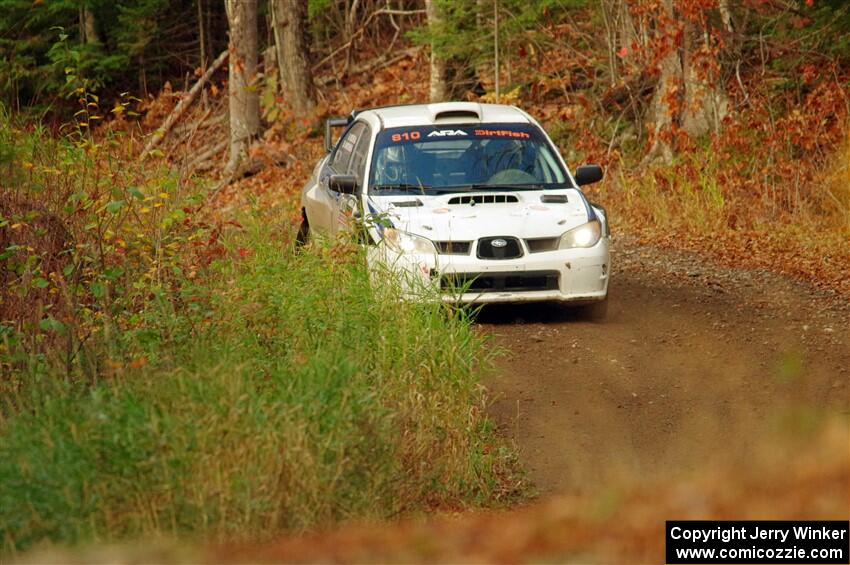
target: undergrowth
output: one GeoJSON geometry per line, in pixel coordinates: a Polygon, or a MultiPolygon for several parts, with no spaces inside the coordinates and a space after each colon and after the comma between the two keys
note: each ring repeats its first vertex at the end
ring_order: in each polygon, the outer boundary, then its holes
{"type": "Polygon", "coordinates": [[[120,144],[109,150],[88,136],[36,142],[45,132],[16,130],[30,139],[7,152],[4,164],[19,179],[4,186],[4,210],[3,379],[0,402],[0,553],[12,553],[51,543],[70,544],[165,536],[223,541],[267,538],[286,529],[307,529],[341,521],[386,518],[419,511],[506,503],[520,495],[522,483],[511,451],[500,445],[484,412],[484,395],[478,379],[491,366],[488,351],[463,312],[449,312],[441,304],[403,302],[392,287],[370,281],[361,249],[343,241],[296,250],[287,215],[263,206],[226,221],[201,220],[205,184],[127,161],[120,144]],[[64,230],[51,248],[43,230],[64,230]]]}

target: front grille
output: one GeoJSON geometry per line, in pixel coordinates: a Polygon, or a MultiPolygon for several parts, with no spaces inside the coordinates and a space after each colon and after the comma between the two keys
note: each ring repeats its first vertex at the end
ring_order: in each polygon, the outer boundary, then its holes
{"type": "Polygon", "coordinates": [[[471,241],[437,241],[436,243],[439,254],[456,255],[468,255],[471,248],[471,241]]]}
{"type": "Polygon", "coordinates": [[[446,290],[464,289],[468,292],[521,292],[555,290],[559,290],[559,273],[555,271],[526,271],[522,272],[490,273],[461,273],[445,275],[440,278],[441,289],[446,290]]]}
{"type": "Polygon", "coordinates": [[[516,203],[519,201],[516,196],[507,194],[481,194],[477,195],[467,195],[454,197],[449,199],[448,204],[453,205],[467,204],[471,205],[482,204],[509,203],[516,203]]]}
{"type": "Polygon", "coordinates": [[[547,238],[527,239],[525,240],[530,253],[535,253],[555,250],[558,248],[560,241],[560,237],[555,237],[551,238],[547,238]]]}
{"type": "Polygon", "coordinates": [[[523,251],[518,239],[513,237],[499,236],[479,239],[477,257],[481,259],[494,259],[499,260],[519,258],[523,256],[523,251]],[[505,245],[498,245],[499,242],[503,242],[505,245]],[[493,245],[494,241],[498,244],[493,245]]]}

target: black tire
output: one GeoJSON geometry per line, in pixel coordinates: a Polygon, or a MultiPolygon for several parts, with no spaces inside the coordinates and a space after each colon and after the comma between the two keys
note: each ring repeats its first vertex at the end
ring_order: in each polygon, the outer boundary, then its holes
{"type": "Polygon", "coordinates": [[[303,247],[308,243],[309,239],[309,223],[304,208],[301,212],[302,219],[296,237],[296,247],[303,247]]]}

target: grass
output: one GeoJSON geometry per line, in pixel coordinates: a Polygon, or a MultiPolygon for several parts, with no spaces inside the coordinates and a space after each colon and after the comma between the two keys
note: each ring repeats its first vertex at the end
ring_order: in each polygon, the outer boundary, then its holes
{"type": "MultiPolygon", "coordinates": [[[[706,162],[699,166],[692,162],[681,162],[671,167],[660,167],[647,171],[641,176],[627,175],[625,167],[620,169],[616,181],[622,191],[622,198],[614,200],[614,206],[620,205],[626,213],[625,217],[640,216],[641,221],[648,222],[653,225],[678,228],[697,233],[710,233],[726,226],[730,212],[727,199],[717,177],[718,168],[716,163],[706,162]],[[683,170],[698,172],[689,178],[681,174],[683,170]]],[[[696,161],[705,155],[683,157],[681,161],[696,161]]]]}
{"type": "Polygon", "coordinates": [[[775,232],[779,230],[809,231],[814,239],[825,230],[838,234],[847,233],[846,219],[850,213],[850,203],[845,185],[848,160],[842,152],[837,154],[834,164],[817,172],[819,181],[803,186],[794,178],[780,184],[762,169],[761,159],[753,157],[745,166],[732,166],[716,156],[712,148],[706,147],[684,152],[671,163],[655,163],[639,166],[631,161],[615,170],[615,178],[604,183],[602,200],[621,212],[622,220],[634,227],[652,227],[699,235],[748,230],[775,232]]]}
{"type": "Polygon", "coordinates": [[[361,257],[355,250],[342,261],[330,247],[302,254],[269,238],[257,224],[233,240],[250,245],[250,256],[241,260],[221,260],[215,266],[206,321],[188,338],[158,352],[162,361],[154,366],[122,370],[94,386],[79,387],[51,374],[6,401],[0,435],[0,534],[5,552],[23,550],[45,540],[67,543],[159,536],[197,536],[221,540],[264,538],[284,529],[300,529],[352,519],[385,518],[418,510],[496,503],[513,495],[503,479],[512,472],[512,457],[497,442],[485,416],[479,377],[488,357],[464,316],[448,316],[439,304],[401,303],[371,286],[361,257]]]}
{"type": "Polygon", "coordinates": [[[191,208],[204,184],[150,169],[146,173],[90,141],[86,146],[63,141],[39,161],[7,150],[5,166],[16,169],[18,208],[38,197],[27,191],[26,174],[68,162],[64,175],[52,175],[42,186],[60,205],[39,208],[41,214],[62,222],[72,242],[57,253],[38,245],[38,218],[18,222],[26,211],[13,210],[0,230],[9,245],[28,237],[33,243],[8,255],[6,288],[18,294],[16,304],[37,303],[39,308],[4,310],[1,357],[5,383],[0,389],[0,554],[14,554],[34,547],[163,537],[222,541],[266,539],[284,530],[303,530],[350,520],[384,519],[422,511],[498,505],[514,500],[523,490],[513,454],[499,442],[485,413],[485,396],[479,380],[490,368],[489,350],[464,313],[448,311],[442,304],[402,302],[394,285],[371,282],[361,249],[342,240],[296,251],[288,217],[275,208],[255,208],[232,223],[195,218],[191,208]],[[74,157],[91,159],[107,180],[81,185],[74,157]],[[61,178],[69,200],[91,202],[85,213],[64,205],[54,178],[61,178]],[[128,187],[117,171],[139,173],[128,187]],[[98,255],[98,237],[107,245],[98,255]]]}

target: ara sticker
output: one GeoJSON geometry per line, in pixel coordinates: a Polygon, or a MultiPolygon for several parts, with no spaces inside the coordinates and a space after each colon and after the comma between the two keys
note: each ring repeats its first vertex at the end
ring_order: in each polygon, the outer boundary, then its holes
{"type": "Polygon", "coordinates": [[[461,130],[452,130],[435,130],[429,133],[427,137],[436,137],[459,136],[467,136],[468,134],[461,130]]]}

